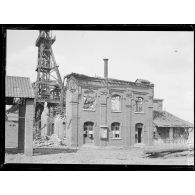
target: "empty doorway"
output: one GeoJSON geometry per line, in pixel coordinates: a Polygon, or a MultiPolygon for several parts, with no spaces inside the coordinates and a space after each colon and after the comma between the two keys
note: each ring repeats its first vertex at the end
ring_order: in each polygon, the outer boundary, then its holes
{"type": "Polygon", "coordinates": [[[94,143],[94,133],[93,129],[94,127],[94,123],[89,121],[87,122],[85,122],[84,125],[83,140],[83,142],[84,144],[89,143],[94,143]]]}
{"type": "Polygon", "coordinates": [[[135,126],[135,144],[140,143],[144,142],[143,141],[142,139],[143,135],[142,137],[143,132],[142,134],[143,130],[143,124],[141,123],[137,123],[135,126]]]}

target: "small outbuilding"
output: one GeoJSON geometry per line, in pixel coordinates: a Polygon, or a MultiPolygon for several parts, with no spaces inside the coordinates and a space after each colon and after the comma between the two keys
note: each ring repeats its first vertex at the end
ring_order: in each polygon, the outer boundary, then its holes
{"type": "Polygon", "coordinates": [[[178,144],[185,143],[193,140],[189,140],[192,134],[194,133],[193,124],[182,119],[166,111],[158,111],[154,110],[153,112],[153,116],[154,136],[154,143],[159,144],[159,143],[163,144],[165,143],[178,144]]]}
{"type": "Polygon", "coordinates": [[[31,85],[30,78],[25,77],[11,76],[6,76],[6,83],[5,104],[8,105],[18,105],[19,110],[18,115],[19,115],[18,122],[18,149],[22,151],[24,151],[25,155],[32,156],[33,152],[33,144],[32,146],[33,140],[33,132],[34,108],[34,98],[35,98],[33,90],[31,85]]]}

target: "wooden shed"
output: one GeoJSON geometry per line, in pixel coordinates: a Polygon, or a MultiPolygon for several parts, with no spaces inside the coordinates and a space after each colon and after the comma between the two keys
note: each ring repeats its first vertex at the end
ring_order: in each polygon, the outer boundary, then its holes
{"type": "Polygon", "coordinates": [[[190,140],[189,139],[189,138],[194,131],[194,126],[193,124],[178,117],[166,111],[153,111],[153,125],[155,137],[154,135],[154,142],[165,143],[177,143],[175,144],[185,143],[190,140]]]}
{"type": "Polygon", "coordinates": [[[11,76],[6,76],[6,83],[5,104],[8,105],[16,105],[18,104],[19,111],[18,128],[18,149],[24,151],[25,155],[32,156],[33,152],[33,144],[32,146],[33,138],[33,132],[34,108],[34,98],[35,98],[33,90],[31,85],[30,78],[25,77],[11,76]]]}

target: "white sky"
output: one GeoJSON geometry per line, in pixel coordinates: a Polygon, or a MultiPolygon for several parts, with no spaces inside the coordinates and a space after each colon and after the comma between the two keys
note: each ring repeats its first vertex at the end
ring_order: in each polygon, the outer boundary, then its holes
{"type": "MultiPolygon", "coordinates": [[[[164,108],[168,111],[185,120],[192,122],[194,121],[194,67],[193,32],[179,32],[168,31],[164,32],[124,31],[53,31],[53,34],[56,35],[56,41],[53,46],[54,54],[62,77],[67,74],[74,72],[84,74],[91,76],[103,76],[103,58],[109,58],[108,73],[109,77],[126,80],[134,81],[138,78],[146,79],[155,84],[155,98],[160,98],[164,99],[164,108]]],[[[38,35],[38,31],[28,30],[8,30],[7,39],[7,75],[16,76],[21,76],[30,77],[32,83],[36,80],[37,50],[35,43],[38,35]]]]}

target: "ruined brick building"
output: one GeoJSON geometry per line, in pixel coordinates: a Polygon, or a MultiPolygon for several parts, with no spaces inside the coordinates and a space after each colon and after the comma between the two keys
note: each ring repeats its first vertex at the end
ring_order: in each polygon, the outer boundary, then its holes
{"type": "Polygon", "coordinates": [[[89,143],[96,145],[110,145],[131,146],[137,144],[144,144],[149,145],[153,143],[153,110],[161,110],[163,101],[154,99],[154,86],[151,82],[142,79],[138,79],[134,82],[127,81],[108,78],[108,59],[104,59],[104,78],[94,77],[73,73],[66,76],[65,92],[64,89],[64,80],[62,79],[53,53],[52,46],[56,39],[52,34],[50,30],[40,30],[38,39],[36,41],[36,45],[38,48],[38,64],[36,69],[37,73],[37,80],[34,86],[35,98],[37,105],[37,109],[41,102],[41,104],[45,104],[42,113],[40,108],[36,110],[37,118],[37,123],[41,130],[41,135],[44,136],[48,134],[56,134],[60,137],[65,137],[67,144],[73,146],[80,146],[84,144],[89,143]],[[61,112],[63,107],[66,113],[61,114],[62,118],[60,119],[53,109],[53,107],[59,105],[61,112]],[[54,71],[56,72],[57,80],[51,80],[51,77],[56,78],[50,74],[54,71]],[[40,115],[37,114],[40,109],[40,115]],[[46,102],[48,103],[46,107],[46,102]]]}
{"type": "MultiPolygon", "coordinates": [[[[47,112],[48,109],[45,109],[41,116],[40,126],[46,125],[46,127],[41,129],[41,135],[43,136],[55,134],[60,138],[64,138],[67,145],[70,146],[80,146],[89,144],[99,146],[119,146],[123,147],[158,144],[183,143],[191,137],[193,141],[193,124],[192,124],[177,117],[168,112],[163,110],[163,99],[154,99],[154,84],[146,80],[138,79],[134,82],[108,78],[108,59],[104,59],[104,77],[94,77],[73,73],[66,75],[65,94],[65,106],[66,104],[65,114],[62,118],[58,115],[51,119],[47,112]]],[[[18,137],[13,135],[19,133],[14,129],[11,130],[15,132],[10,134],[10,129],[6,127],[7,143],[17,142],[18,137]]],[[[11,113],[17,111],[17,104],[8,111],[11,113]]]]}
{"type": "Polygon", "coordinates": [[[122,146],[147,145],[153,144],[156,139],[165,141],[163,132],[167,131],[169,139],[173,134],[173,129],[175,129],[175,135],[180,134],[185,134],[186,130],[192,129],[193,125],[179,118],[174,116],[171,118],[162,117],[164,113],[162,109],[163,105],[163,100],[159,99],[154,99],[154,84],[146,80],[138,79],[134,82],[127,81],[108,78],[108,59],[104,59],[104,78],[94,77],[73,73],[66,76],[67,80],[66,85],[66,118],[65,135],[67,144],[73,146],[80,146],[84,144],[89,143],[99,146],[114,145],[122,146]],[[176,118],[178,119],[171,125],[165,123],[170,120],[172,120],[176,118]],[[164,125],[160,125],[157,120],[163,121],[164,125]],[[157,112],[161,113],[158,117],[154,114],[157,112]],[[161,134],[158,132],[162,131],[161,134]]]}
{"type": "Polygon", "coordinates": [[[124,147],[146,145],[180,142],[186,141],[191,136],[193,139],[193,124],[185,121],[163,110],[163,99],[154,99],[154,84],[147,80],[142,79],[138,79],[134,82],[109,78],[108,75],[108,59],[104,59],[104,77],[93,77],[75,73],[68,74],[62,79],[53,53],[52,46],[56,39],[49,30],[40,30],[36,45],[38,48],[38,63],[36,67],[37,75],[37,80],[32,84],[29,78],[10,76],[6,76],[6,105],[13,105],[7,112],[7,119],[5,123],[6,147],[17,147],[22,150],[28,155],[32,155],[33,151],[33,138],[50,139],[47,137],[54,134],[61,139],[64,139],[67,146],[78,147],[84,145],[109,146],[119,146],[124,147]],[[14,119],[9,115],[15,113],[14,119]],[[55,73],[55,76],[50,73],[55,73]]]}
{"type": "MultiPolygon", "coordinates": [[[[70,146],[81,146],[85,144],[90,144],[98,146],[120,146],[125,147],[132,146],[173,143],[185,143],[190,136],[193,142],[194,133],[192,124],[179,118],[168,112],[163,110],[163,99],[154,99],[154,84],[146,80],[138,79],[134,82],[127,81],[108,78],[108,59],[104,59],[104,77],[94,77],[73,73],[66,75],[65,94],[65,103],[66,107],[65,111],[65,115],[61,117],[57,115],[51,119],[47,112],[48,109],[44,108],[40,121],[41,131],[42,136],[50,135],[54,133],[60,138],[64,138],[67,145],[70,146]]],[[[19,132],[12,128],[13,133],[10,134],[9,128],[6,128],[6,143],[16,142],[20,138],[15,135],[19,132]]],[[[8,111],[11,113],[19,109],[15,106],[8,111]]],[[[15,124],[17,129],[19,127],[16,120],[15,124]]]]}
{"type": "Polygon", "coordinates": [[[66,89],[66,139],[68,145],[75,146],[80,146],[87,143],[91,143],[95,145],[110,145],[129,146],[141,143],[148,145],[152,144],[153,134],[152,130],[153,124],[153,107],[154,85],[148,81],[139,79],[134,82],[120,80],[108,78],[108,59],[104,59],[104,78],[94,77],[73,73],[66,76],[67,80],[66,89]]]}

